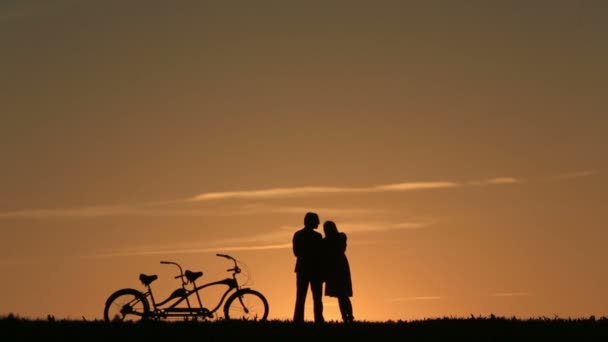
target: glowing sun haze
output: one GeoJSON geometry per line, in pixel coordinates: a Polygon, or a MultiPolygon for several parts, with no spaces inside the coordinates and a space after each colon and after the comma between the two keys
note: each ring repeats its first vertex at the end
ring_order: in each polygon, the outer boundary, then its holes
{"type": "MultiPolygon", "coordinates": [[[[423,1],[221,1],[215,2],[25,0],[0,3],[0,97],[2,120],[0,127],[0,273],[0,315],[12,313],[27,317],[101,318],[106,297],[121,287],[141,288],[139,273],[160,275],[153,285],[158,297],[166,297],[177,285],[173,268],[158,263],[167,259],[204,274],[203,280],[220,279],[230,265],[214,254],[229,253],[247,264],[249,285],[268,296],[271,319],[291,319],[295,300],[295,275],[291,239],[307,211],[316,211],[322,221],[333,220],[348,237],[348,254],[353,274],[355,319],[373,321],[490,314],[523,317],[608,315],[606,180],[608,45],[608,6],[602,1],[423,1]]],[[[324,297],[326,319],[340,318],[336,298],[324,297]]],[[[305,318],[313,319],[310,296],[305,318]]]]}

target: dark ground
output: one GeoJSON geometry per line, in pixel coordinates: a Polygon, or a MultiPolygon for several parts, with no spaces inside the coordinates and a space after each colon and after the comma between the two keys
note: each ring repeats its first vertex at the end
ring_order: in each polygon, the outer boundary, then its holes
{"type": "Polygon", "coordinates": [[[387,341],[608,341],[608,318],[560,319],[543,318],[526,320],[498,317],[461,319],[457,318],[432,319],[416,321],[356,322],[347,324],[339,323],[327,323],[320,325],[312,323],[296,324],[286,321],[249,322],[245,321],[191,322],[143,322],[131,324],[123,323],[108,323],[100,321],[51,320],[30,320],[11,316],[0,318],[0,341],[35,341],[43,339],[47,341],[124,341],[128,340],[147,341],[175,341],[179,340],[208,341],[264,340],[273,341],[306,340],[313,342],[319,342],[334,339],[341,342],[347,340],[372,342],[387,341]]]}

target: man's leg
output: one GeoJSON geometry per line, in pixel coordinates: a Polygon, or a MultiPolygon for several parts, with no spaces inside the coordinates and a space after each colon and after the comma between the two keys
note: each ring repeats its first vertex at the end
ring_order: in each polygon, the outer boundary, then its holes
{"type": "Polygon", "coordinates": [[[307,295],[309,280],[299,274],[298,273],[296,284],[296,299],[293,320],[298,323],[304,322],[305,303],[307,295]]]}
{"type": "Polygon", "coordinates": [[[314,314],[314,318],[316,323],[324,323],[323,311],[322,292],[323,286],[323,282],[320,280],[312,280],[311,283],[311,287],[313,299],[314,314]]]}

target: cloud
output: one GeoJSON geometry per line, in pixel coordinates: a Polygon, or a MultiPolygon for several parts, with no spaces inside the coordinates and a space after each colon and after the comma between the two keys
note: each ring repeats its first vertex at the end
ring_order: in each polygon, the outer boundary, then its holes
{"type": "Polygon", "coordinates": [[[548,178],[549,181],[555,181],[571,179],[585,177],[591,176],[600,173],[596,170],[585,170],[583,171],[579,171],[568,173],[566,173],[558,175],[548,178]]]}
{"type": "Polygon", "coordinates": [[[442,298],[439,296],[415,296],[413,297],[400,297],[391,299],[392,302],[413,301],[418,301],[435,300],[439,300],[442,298]]]}
{"type": "MultiPolygon", "coordinates": [[[[272,213],[297,213],[308,212],[310,208],[291,206],[276,206],[259,203],[224,206],[220,208],[167,208],[157,204],[114,205],[51,209],[35,209],[0,212],[0,218],[27,219],[52,219],[67,218],[78,219],[102,217],[148,216],[155,217],[202,217],[235,216],[256,215],[272,213]]],[[[315,210],[331,216],[354,216],[380,214],[384,212],[380,209],[358,208],[316,208],[315,210]]],[[[191,205],[190,201],[182,200],[180,205],[191,205]]],[[[175,200],[169,203],[176,203],[175,200]]]]}
{"type": "Polygon", "coordinates": [[[55,218],[59,217],[63,218],[65,217],[82,218],[108,216],[123,216],[138,213],[142,214],[142,211],[126,206],[95,206],[91,207],[84,207],[60,209],[48,209],[26,210],[22,210],[0,213],[0,217],[9,218],[55,218]]]}
{"type": "Polygon", "coordinates": [[[83,256],[83,258],[100,258],[123,257],[142,256],[178,254],[189,254],[212,253],[223,252],[242,251],[265,250],[282,249],[291,248],[291,243],[283,243],[281,244],[275,244],[251,246],[232,246],[216,247],[194,248],[159,249],[150,250],[128,251],[121,251],[101,253],[83,256]]]}
{"type": "MultiPolygon", "coordinates": [[[[57,218],[85,218],[123,216],[203,216],[242,215],[273,212],[293,212],[297,209],[290,207],[270,207],[262,205],[254,206],[242,206],[228,210],[215,208],[204,210],[200,208],[183,208],[183,207],[197,203],[206,203],[232,199],[262,200],[272,198],[283,198],[331,194],[401,192],[431,190],[446,189],[470,186],[509,184],[518,183],[518,179],[511,177],[503,177],[471,182],[438,181],[426,182],[408,182],[385,184],[366,187],[321,187],[317,186],[230,191],[222,192],[206,192],[187,198],[172,200],[132,204],[81,207],[50,209],[31,209],[0,212],[0,218],[42,219],[57,218]],[[175,209],[176,205],[181,207],[175,209]]],[[[342,209],[345,213],[349,211],[360,211],[365,209],[342,209]]],[[[297,208],[298,212],[303,212],[302,208],[297,208]]],[[[341,209],[330,209],[337,212],[341,209]]]]}
{"type": "Polygon", "coordinates": [[[258,190],[238,191],[216,192],[211,192],[199,194],[192,198],[193,201],[203,201],[223,199],[237,199],[266,198],[287,197],[308,195],[315,194],[338,193],[353,192],[359,192],[356,188],[323,187],[295,187],[293,188],[277,188],[258,190]]]}
{"type": "Polygon", "coordinates": [[[339,230],[341,230],[349,233],[352,232],[379,232],[395,230],[416,230],[425,228],[431,224],[431,222],[425,222],[421,221],[419,222],[414,221],[410,222],[372,222],[350,223],[352,222],[337,223],[339,230]]]}
{"type": "MultiPolygon", "coordinates": [[[[253,204],[249,204],[241,205],[235,208],[231,208],[226,212],[238,215],[249,215],[273,213],[293,213],[300,214],[311,210],[311,207],[286,206],[274,205],[269,205],[262,203],[255,203],[253,204]]],[[[321,212],[326,216],[347,216],[372,215],[385,213],[385,210],[374,208],[343,208],[321,207],[319,208],[314,208],[314,211],[321,212]]]]}
{"type": "Polygon", "coordinates": [[[129,204],[113,205],[102,205],[81,207],[65,208],[43,209],[31,209],[0,212],[0,218],[28,218],[32,219],[55,218],[85,218],[102,217],[125,216],[159,216],[208,215],[199,209],[184,209],[166,208],[170,205],[179,205],[187,202],[182,199],[129,204]]]}
{"type": "Polygon", "coordinates": [[[496,293],[490,294],[490,296],[495,297],[518,297],[529,296],[532,294],[525,292],[504,292],[502,293],[496,293]]]}
{"type": "MultiPolygon", "coordinates": [[[[34,209],[0,212],[0,218],[28,218],[33,219],[56,218],[85,218],[123,216],[226,216],[259,214],[273,212],[293,213],[305,211],[309,208],[270,206],[261,203],[242,206],[228,210],[206,210],[199,208],[168,208],[162,207],[171,204],[183,205],[195,202],[207,202],[230,199],[245,199],[260,200],[272,198],[282,198],[306,196],[320,194],[368,193],[399,192],[457,188],[468,186],[484,186],[522,183],[520,179],[513,177],[496,177],[488,179],[466,182],[443,181],[427,182],[408,182],[385,184],[367,187],[319,187],[315,186],[307,187],[277,188],[250,190],[202,193],[189,198],[147,203],[82,207],[51,209],[34,209]]],[[[585,177],[597,174],[598,170],[586,170],[562,174],[546,179],[550,181],[554,181],[585,177]]],[[[352,208],[323,208],[322,211],[331,215],[337,215],[362,214],[372,209],[352,208]]]]}
{"type": "Polygon", "coordinates": [[[235,251],[270,250],[291,248],[291,238],[295,228],[288,230],[279,228],[273,230],[260,232],[246,235],[239,235],[234,237],[222,239],[194,241],[190,239],[180,242],[173,243],[170,245],[165,244],[161,245],[130,246],[128,249],[116,249],[103,251],[82,257],[87,258],[102,258],[115,257],[142,256],[176,254],[192,254],[211,253],[235,251]]]}
{"type": "MultiPolygon", "coordinates": [[[[225,239],[197,241],[188,240],[181,243],[175,243],[170,246],[163,245],[132,246],[124,250],[119,250],[101,251],[92,255],[84,256],[86,258],[97,258],[156,255],[175,254],[188,254],[211,253],[223,251],[240,251],[263,250],[286,249],[291,248],[291,239],[295,230],[300,227],[285,227],[283,226],[276,229],[255,234],[243,235],[225,239]]],[[[371,232],[384,232],[392,230],[419,230],[431,224],[426,222],[413,222],[374,222],[352,223],[346,222],[339,225],[339,229],[343,230],[348,234],[352,233],[371,232]]]]}
{"type": "Polygon", "coordinates": [[[0,259],[0,267],[10,267],[17,266],[21,267],[25,265],[32,265],[37,263],[37,261],[32,259],[0,259]]]}
{"type": "Polygon", "coordinates": [[[459,184],[454,182],[445,182],[409,182],[392,184],[382,185],[365,189],[369,192],[392,191],[407,191],[418,190],[439,189],[459,187],[459,184]]]}
{"type": "Polygon", "coordinates": [[[205,201],[225,199],[247,199],[278,198],[304,196],[315,194],[365,193],[392,192],[397,192],[455,188],[470,185],[510,184],[520,182],[516,178],[510,177],[503,177],[467,183],[461,183],[450,181],[418,182],[408,182],[388,184],[366,187],[304,187],[282,188],[218,192],[209,192],[196,195],[191,198],[192,201],[205,201]]]}
{"type": "Polygon", "coordinates": [[[0,212],[0,218],[26,218],[30,219],[79,218],[112,217],[137,216],[211,216],[234,215],[234,213],[224,212],[213,210],[204,210],[199,208],[189,209],[146,208],[142,208],[143,204],[139,204],[131,206],[127,205],[81,207],[71,208],[49,209],[44,209],[22,210],[6,212],[0,212]]]}
{"type": "Polygon", "coordinates": [[[489,185],[508,184],[514,184],[519,183],[522,181],[518,179],[513,177],[496,177],[498,178],[494,178],[480,181],[475,181],[470,183],[471,185],[478,186],[489,185]]]}

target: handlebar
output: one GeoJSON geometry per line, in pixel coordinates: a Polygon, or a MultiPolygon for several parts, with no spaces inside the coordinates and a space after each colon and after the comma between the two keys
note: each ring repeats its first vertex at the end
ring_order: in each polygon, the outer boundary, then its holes
{"type": "Polygon", "coordinates": [[[236,274],[240,273],[241,271],[240,267],[237,264],[237,260],[233,257],[229,255],[223,254],[216,254],[216,256],[226,258],[232,260],[234,264],[234,267],[226,270],[228,272],[232,272],[236,274]]]}
{"type": "Polygon", "coordinates": [[[179,268],[180,272],[181,273],[173,278],[175,279],[179,279],[181,278],[183,282],[183,276],[184,274],[182,268],[178,263],[170,261],[160,261],[161,264],[171,264],[175,265],[179,268]]]}
{"type": "MultiPolygon", "coordinates": [[[[237,274],[241,272],[241,270],[237,263],[237,260],[233,257],[229,255],[223,254],[219,254],[219,252],[216,256],[225,258],[233,261],[234,265],[234,267],[226,270],[228,272],[232,272],[235,274],[237,274]]],[[[178,263],[170,261],[160,261],[161,264],[171,264],[176,266],[179,268],[180,274],[174,277],[175,279],[179,279],[181,278],[183,282],[184,280],[184,273],[182,268],[178,263]]]]}

